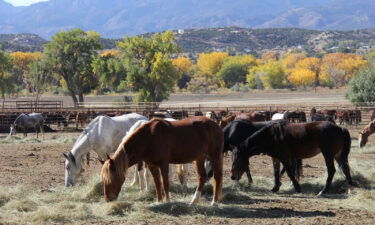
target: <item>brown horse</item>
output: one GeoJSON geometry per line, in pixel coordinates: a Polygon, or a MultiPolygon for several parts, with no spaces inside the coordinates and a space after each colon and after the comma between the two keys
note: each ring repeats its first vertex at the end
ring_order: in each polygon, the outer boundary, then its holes
{"type": "Polygon", "coordinates": [[[140,161],[144,161],[147,165],[154,179],[156,188],[158,201],[162,201],[162,195],[159,168],[162,176],[162,182],[164,190],[165,200],[169,202],[169,197],[168,168],[170,163],[177,164],[183,164],[195,161],[198,178],[198,186],[191,203],[198,203],[206,178],[206,174],[204,164],[206,157],[212,161],[214,177],[213,194],[213,199],[212,204],[216,204],[221,199],[222,189],[223,143],[223,133],[220,127],[213,121],[205,117],[192,117],[184,120],[170,122],[159,119],[154,119],[138,128],[132,135],[124,140],[119,146],[113,157],[107,159],[103,166],[101,174],[103,182],[104,196],[105,200],[110,201],[117,199],[118,195],[125,180],[125,175],[128,168],[140,161]]]}
{"type": "MultiPolygon", "coordinates": [[[[295,177],[294,170],[292,163],[292,159],[303,159],[312,157],[321,152],[324,157],[328,173],[326,184],[319,195],[326,194],[330,187],[335,171],[334,160],[336,160],[344,174],[349,185],[353,185],[348,162],[348,156],[350,152],[351,140],[348,130],[326,121],[294,124],[282,122],[276,122],[262,128],[255,133],[240,144],[237,148],[233,150],[232,179],[239,180],[244,172],[248,165],[248,158],[254,155],[264,153],[281,161],[286,169],[288,175],[292,181],[296,191],[300,193],[300,186],[295,177]]],[[[275,185],[271,191],[277,192],[281,185],[279,180],[280,172],[280,165],[274,165],[275,185]]]]}
{"type": "Polygon", "coordinates": [[[375,120],[374,120],[367,125],[364,128],[359,134],[358,139],[359,144],[359,148],[361,148],[366,145],[367,141],[368,141],[368,137],[375,132],[375,120]]]}

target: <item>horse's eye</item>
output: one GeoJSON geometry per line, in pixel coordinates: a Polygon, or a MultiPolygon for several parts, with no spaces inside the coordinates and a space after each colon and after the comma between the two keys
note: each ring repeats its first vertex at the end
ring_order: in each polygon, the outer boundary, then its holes
{"type": "Polygon", "coordinates": [[[70,167],[68,166],[66,166],[66,168],[68,171],[70,167]]]}

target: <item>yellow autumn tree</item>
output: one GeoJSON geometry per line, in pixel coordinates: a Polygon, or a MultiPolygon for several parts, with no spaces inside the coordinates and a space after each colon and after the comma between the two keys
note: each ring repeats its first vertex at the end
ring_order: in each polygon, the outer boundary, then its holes
{"type": "Polygon", "coordinates": [[[119,57],[119,55],[120,55],[118,50],[107,50],[103,51],[100,55],[102,57],[108,57],[112,56],[115,57],[119,57]]]}
{"type": "Polygon", "coordinates": [[[321,60],[319,58],[313,57],[309,57],[298,61],[295,65],[294,69],[291,70],[289,75],[288,78],[289,81],[296,86],[310,86],[314,84],[315,84],[315,86],[319,85],[319,77],[321,64],[321,60]]]}
{"type": "Polygon", "coordinates": [[[224,61],[228,56],[228,52],[213,52],[211,53],[203,53],[199,54],[199,57],[197,63],[198,69],[201,73],[206,75],[213,76],[219,71],[224,61]]]}
{"type": "Polygon", "coordinates": [[[348,53],[331,53],[324,56],[322,60],[321,77],[322,81],[324,79],[331,81],[335,87],[345,86],[351,78],[358,72],[358,70],[367,66],[368,66],[368,63],[363,57],[356,54],[348,53]]]}
{"type": "Polygon", "coordinates": [[[304,86],[304,87],[313,85],[315,81],[315,74],[312,70],[306,69],[300,68],[302,69],[296,69],[292,70],[291,74],[289,75],[288,79],[293,85],[298,86],[304,86]]]}
{"type": "Polygon", "coordinates": [[[261,60],[264,62],[266,62],[270,60],[275,60],[275,61],[279,60],[280,55],[281,54],[275,51],[268,51],[264,53],[263,53],[261,57],[261,60]]]}
{"type": "Polygon", "coordinates": [[[292,54],[287,54],[282,60],[281,58],[281,63],[285,71],[287,77],[288,76],[293,72],[293,70],[298,62],[306,58],[306,55],[303,53],[290,53],[292,54]]]}
{"type": "Polygon", "coordinates": [[[192,68],[193,64],[188,58],[181,56],[177,58],[172,60],[172,63],[176,69],[180,74],[187,74],[192,68]]]}

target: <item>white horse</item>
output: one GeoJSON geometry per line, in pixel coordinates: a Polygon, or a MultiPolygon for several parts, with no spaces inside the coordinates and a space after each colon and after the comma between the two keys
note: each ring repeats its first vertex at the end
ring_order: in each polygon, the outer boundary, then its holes
{"type": "Polygon", "coordinates": [[[285,111],[281,113],[277,113],[273,114],[273,115],[271,119],[272,120],[282,120],[286,119],[284,120],[288,119],[288,114],[289,112],[287,111],[285,111]]]}
{"type": "MultiPolygon", "coordinates": [[[[145,166],[143,162],[141,165],[138,165],[134,167],[134,178],[132,183],[131,186],[138,184],[140,188],[141,191],[145,189],[148,190],[148,189],[150,182],[150,178],[151,176],[149,171],[145,166]]],[[[188,168],[188,164],[181,164],[183,165],[177,164],[179,165],[176,165],[179,178],[180,182],[183,186],[186,186],[186,180],[184,175],[188,168]]],[[[143,120],[139,120],[133,125],[127,133],[124,139],[128,138],[129,136],[145,123],[149,121],[143,120]]],[[[174,166],[169,165],[169,174],[174,174],[173,167],[174,166]]],[[[170,121],[176,121],[175,119],[171,118],[165,118],[165,120],[170,121]]],[[[172,175],[170,175],[169,178],[169,183],[171,183],[171,179],[172,175]]]]}
{"type": "Polygon", "coordinates": [[[77,178],[83,171],[81,158],[92,150],[96,152],[100,160],[105,160],[108,154],[115,152],[127,131],[139,120],[148,120],[145,116],[134,113],[113,117],[103,116],[99,116],[90,122],[78,138],[73,146],[71,151],[63,154],[66,159],[65,162],[65,186],[73,186],[77,178]]]}

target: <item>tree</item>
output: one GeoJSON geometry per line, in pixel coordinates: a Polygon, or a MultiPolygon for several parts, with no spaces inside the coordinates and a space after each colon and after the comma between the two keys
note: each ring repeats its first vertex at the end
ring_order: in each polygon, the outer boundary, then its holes
{"type": "Polygon", "coordinates": [[[69,31],[62,31],[56,34],[52,37],[52,41],[44,46],[46,55],[52,63],[51,64],[52,68],[63,80],[62,85],[66,87],[71,95],[74,103],[83,102],[84,100],[84,94],[90,92],[97,84],[97,80],[92,71],[92,61],[97,56],[97,52],[101,47],[99,34],[95,32],[86,32],[80,29],[73,29],[69,31]]]}
{"type": "Polygon", "coordinates": [[[261,88],[269,89],[274,88],[282,88],[286,86],[286,82],[284,70],[279,62],[274,60],[268,60],[266,63],[250,68],[249,72],[247,76],[247,81],[252,88],[256,87],[261,88]]]}
{"type": "Polygon", "coordinates": [[[113,50],[109,50],[104,52],[99,56],[94,59],[92,65],[94,74],[98,77],[99,85],[100,89],[109,89],[112,91],[118,91],[120,83],[126,79],[126,71],[122,62],[120,58],[119,52],[113,50]]]}
{"type": "Polygon", "coordinates": [[[353,76],[359,69],[367,67],[368,62],[358,55],[354,54],[332,53],[333,54],[328,54],[324,56],[322,60],[321,71],[321,80],[325,79],[331,81],[335,87],[345,86],[353,76]]]}
{"type": "Polygon", "coordinates": [[[12,52],[11,55],[14,66],[13,67],[13,73],[17,82],[17,85],[21,88],[25,88],[23,87],[29,88],[30,84],[26,81],[28,81],[29,67],[31,63],[41,60],[42,56],[42,52],[12,52]]]}
{"type": "Polygon", "coordinates": [[[375,102],[375,68],[369,68],[367,69],[363,69],[358,72],[350,81],[348,85],[348,97],[351,102],[375,102]]]}
{"type": "Polygon", "coordinates": [[[4,52],[3,52],[0,47],[0,90],[1,96],[4,100],[6,92],[7,93],[11,93],[14,88],[15,84],[15,78],[16,77],[12,76],[11,71],[13,66],[12,61],[12,59],[10,55],[4,52]]]}
{"type": "Polygon", "coordinates": [[[180,75],[180,77],[177,82],[178,87],[181,89],[185,88],[187,87],[187,83],[191,80],[191,73],[193,66],[192,62],[187,58],[181,56],[177,58],[172,60],[173,65],[180,75]]]}
{"type": "Polygon", "coordinates": [[[293,69],[287,70],[289,72],[288,75],[288,80],[293,84],[296,86],[310,86],[314,84],[315,84],[315,87],[319,85],[319,79],[321,60],[318,58],[312,57],[308,57],[310,58],[304,58],[297,61],[293,69]]]}
{"type": "Polygon", "coordinates": [[[137,92],[136,101],[157,102],[167,99],[173,90],[174,85],[179,77],[177,72],[174,67],[171,60],[171,55],[179,51],[179,47],[175,42],[174,32],[168,31],[161,34],[154,34],[152,37],[148,38],[140,36],[134,37],[125,37],[124,41],[116,43],[122,55],[127,73],[127,84],[137,92]]]}
{"type": "Polygon", "coordinates": [[[243,56],[231,56],[225,59],[223,64],[220,70],[217,74],[219,78],[220,79],[224,81],[226,88],[231,87],[237,83],[244,83],[246,80],[247,71],[252,67],[256,65],[257,65],[257,61],[255,57],[251,55],[245,55],[243,56]]]}
{"type": "Polygon", "coordinates": [[[40,95],[48,88],[51,83],[53,79],[53,73],[51,70],[51,66],[49,66],[45,58],[44,60],[33,62],[29,65],[30,69],[29,67],[28,82],[29,82],[32,89],[35,94],[35,100],[39,102],[40,95]]]}

